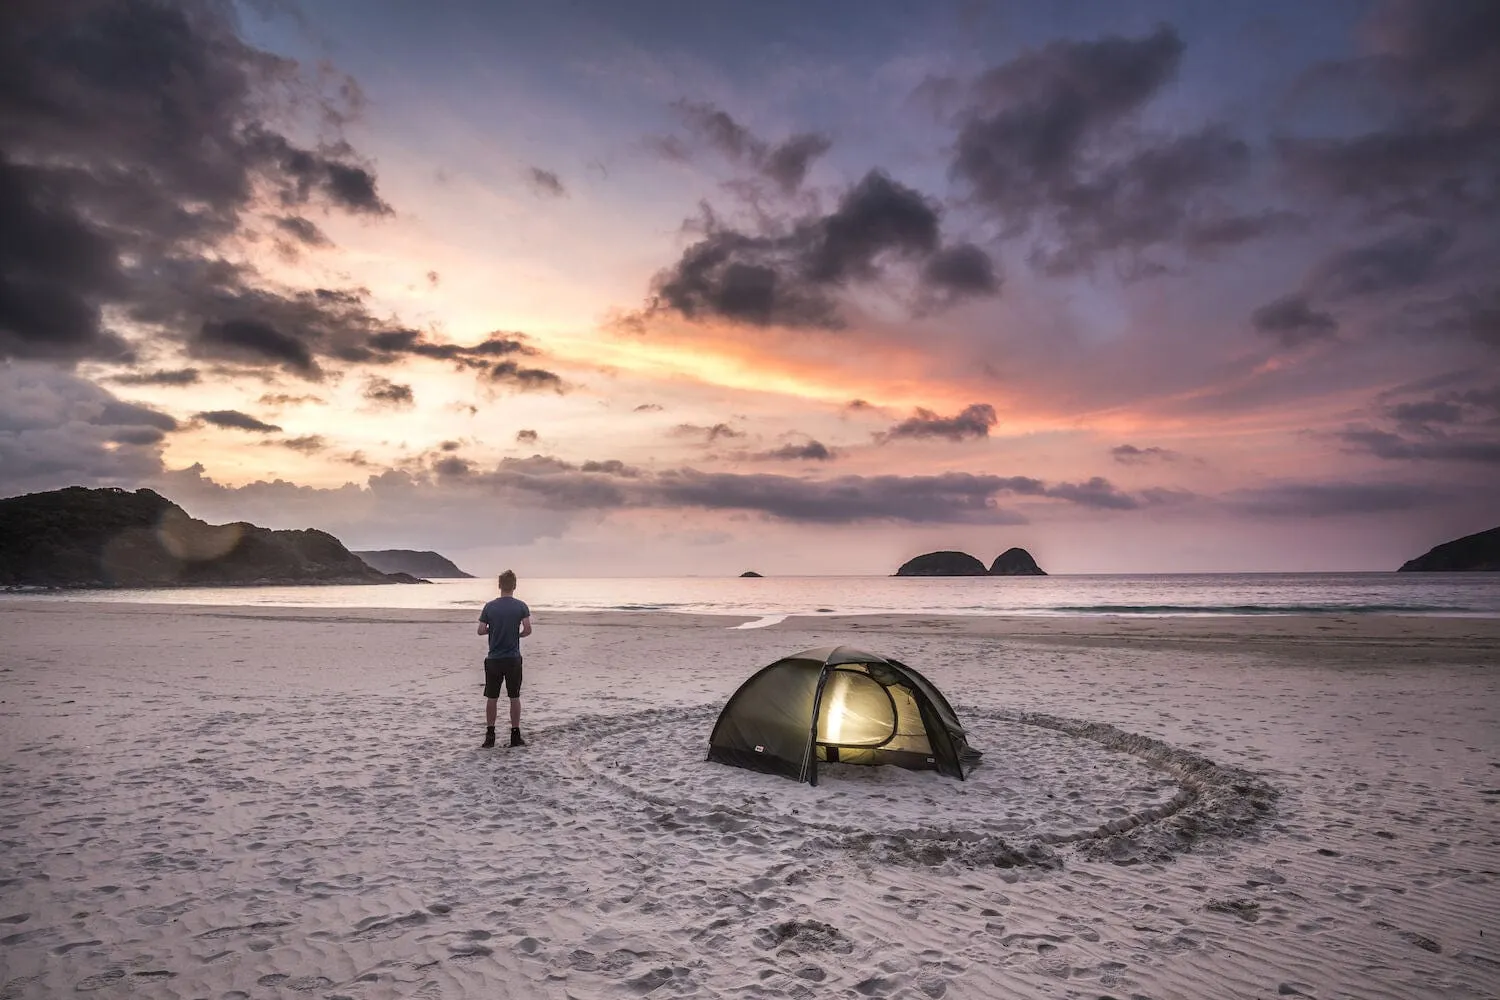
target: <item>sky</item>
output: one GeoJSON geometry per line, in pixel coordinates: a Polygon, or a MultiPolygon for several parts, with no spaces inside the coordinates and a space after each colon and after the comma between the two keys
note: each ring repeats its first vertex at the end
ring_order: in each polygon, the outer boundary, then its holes
{"type": "Polygon", "coordinates": [[[201,519],[331,531],[350,547],[436,549],[481,576],[509,567],[525,577],[889,573],[917,553],[952,548],[989,560],[1020,545],[1051,573],[1385,571],[1445,540],[1500,525],[1500,5],[1488,0],[1360,2],[789,2],[389,0],[11,0],[0,29],[0,496],[80,485],[155,489],[201,519]]]}

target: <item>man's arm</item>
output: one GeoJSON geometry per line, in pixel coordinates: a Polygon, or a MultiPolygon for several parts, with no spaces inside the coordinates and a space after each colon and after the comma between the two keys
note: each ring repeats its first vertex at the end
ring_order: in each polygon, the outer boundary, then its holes
{"type": "Polygon", "coordinates": [[[490,625],[486,622],[482,621],[478,624],[477,631],[477,635],[487,635],[490,631],[490,625]]]}
{"type": "Polygon", "coordinates": [[[531,618],[528,616],[521,620],[519,636],[524,637],[529,636],[532,632],[531,618]]]}

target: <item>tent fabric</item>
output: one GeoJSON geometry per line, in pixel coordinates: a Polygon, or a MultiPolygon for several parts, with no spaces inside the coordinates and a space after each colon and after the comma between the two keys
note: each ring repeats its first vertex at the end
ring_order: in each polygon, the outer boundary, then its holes
{"type": "Polygon", "coordinates": [[[894,660],[843,645],[806,650],[776,661],[751,675],[727,701],[711,733],[708,760],[789,777],[816,785],[818,763],[887,764],[915,770],[931,770],[963,780],[965,767],[977,764],[981,753],[968,746],[965,732],[945,697],[918,671],[894,660]]]}

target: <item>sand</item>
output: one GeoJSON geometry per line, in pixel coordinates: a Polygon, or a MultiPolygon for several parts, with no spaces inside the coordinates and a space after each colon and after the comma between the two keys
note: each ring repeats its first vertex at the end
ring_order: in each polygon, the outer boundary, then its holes
{"type": "Polygon", "coordinates": [[[746,619],[639,614],[549,616],[540,608],[526,649],[525,748],[481,751],[480,643],[467,612],[356,611],[100,604],[10,599],[0,607],[0,998],[133,995],[155,997],[1203,997],[1498,997],[1500,982],[1500,621],[1386,617],[1139,619],[794,618],[747,630],[746,619]],[[891,768],[825,767],[818,788],[704,762],[707,736],[722,701],[756,668],[784,653],[839,641],[888,654],[920,668],[949,696],[986,758],[967,782],[891,768]]]}

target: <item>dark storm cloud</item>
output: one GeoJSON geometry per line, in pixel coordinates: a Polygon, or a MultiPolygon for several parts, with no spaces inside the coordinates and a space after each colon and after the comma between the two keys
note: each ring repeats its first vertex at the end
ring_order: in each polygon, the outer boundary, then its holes
{"type": "Polygon", "coordinates": [[[1294,347],[1313,340],[1332,336],[1338,328],[1338,323],[1331,314],[1313,309],[1306,295],[1295,293],[1280,298],[1258,308],[1251,314],[1251,322],[1257,331],[1275,336],[1285,347],[1294,347]]]}
{"type": "Polygon", "coordinates": [[[184,386],[197,384],[202,381],[199,369],[190,367],[181,369],[161,370],[122,374],[110,377],[108,381],[123,385],[184,386]]]}
{"type": "Polygon", "coordinates": [[[414,394],[410,385],[399,384],[378,376],[372,376],[366,380],[362,394],[365,399],[377,404],[398,407],[408,407],[414,404],[414,394]]]}
{"type": "Polygon", "coordinates": [[[824,462],[834,460],[835,454],[819,441],[812,440],[802,444],[787,444],[782,447],[750,456],[754,459],[784,461],[815,461],[824,462]]]}
{"type": "Polygon", "coordinates": [[[1441,491],[1435,488],[1396,483],[1332,483],[1289,483],[1266,487],[1233,491],[1224,497],[1224,505],[1236,513],[1254,516],[1300,518],[1305,517],[1337,517],[1346,515],[1416,510],[1429,506],[1443,497],[1441,491]]]}
{"type": "MultiPolygon", "coordinates": [[[[1031,259],[1049,274],[1067,274],[1089,269],[1098,257],[1122,252],[1131,256],[1161,245],[1202,252],[1256,238],[1283,225],[1285,216],[1275,210],[1247,216],[1226,205],[1216,193],[1247,174],[1252,156],[1247,144],[1218,125],[1171,136],[1148,136],[1137,127],[1140,114],[1176,75],[1185,45],[1169,26],[1139,38],[1112,36],[1093,41],[1055,41],[988,70],[965,87],[948,80],[943,89],[964,94],[951,173],[969,188],[975,201],[999,219],[1010,237],[1030,233],[1036,240],[1031,259]]],[[[1132,268],[1136,274],[1155,273],[1161,266],[1138,260],[1132,268]]]]}
{"type": "Polygon", "coordinates": [[[287,216],[276,219],[276,227],[306,245],[318,247],[331,246],[331,241],[315,223],[301,216],[287,216]]]}
{"type": "Polygon", "coordinates": [[[940,438],[956,442],[971,439],[987,438],[991,428],[998,422],[994,408],[989,404],[976,403],[969,406],[955,416],[944,417],[923,408],[918,408],[912,417],[898,423],[876,437],[884,441],[904,439],[925,439],[940,438]]]}
{"type": "Polygon", "coordinates": [[[60,0],[8,7],[0,45],[0,229],[9,237],[0,243],[0,356],[71,361],[83,359],[130,361],[131,349],[103,318],[113,308],[160,338],[188,344],[191,353],[253,365],[281,366],[313,378],[320,372],[315,358],[385,325],[354,304],[279,289],[251,268],[227,262],[220,251],[241,236],[252,236],[261,213],[280,231],[304,242],[318,242],[321,231],[300,210],[308,207],[370,215],[389,214],[370,168],[336,135],[321,145],[304,147],[288,137],[300,116],[320,114],[324,127],[346,120],[359,101],[348,81],[331,99],[314,89],[296,63],[253,48],[240,39],[232,5],[203,0],[163,3],[152,0],[60,0]]]}
{"type": "Polygon", "coordinates": [[[945,249],[941,246],[938,210],[926,197],[874,170],[843,195],[832,213],[802,219],[783,234],[751,235],[711,224],[708,234],[687,249],[676,264],[655,276],[648,312],[673,311],[689,319],[723,319],[756,325],[834,328],[842,326],[834,293],[851,285],[877,282],[887,261],[902,260],[917,264],[924,290],[948,297],[993,293],[999,288],[994,266],[982,249],[966,244],[945,249]]]}
{"type": "Polygon", "coordinates": [[[1425,283],[1433,276],[1436,266],[1454,242],[1453,234],[1445,228],[1433,226],[1400,233],[1362,246],[1338,252],[1327,258],[1314,269],[1310,277],[1310,286],[1320,294],[1333,298],[1346,298],[1406,289],[1425,283]]]}
{"type": "Polygon", "coordinates": [[[276,425],[266,423],[240,411],[234,410],[216,410],[196,413],[197,419],[217,427],[229,429],[237,429],[261,433],[279,432],[283,429],[276,425]]]}
{"type": "MultiPolygon", "coordinates": [[[[776,145],[758,137],[726,112],[712,104],[680,100],[675,106],[696,138],[717,151],[733,163],[747,166],[774,183],[785,194],[794,193],[801,185],[812,162],[831,148],[831,139],[820,133],[798,133],[776,145]]],[[[682,160],[688,157],[686,145],[669,137],[658,141],[658,149],[666,158],[682,160]]]]}
{"type": "Polygon", "coordinates": [[[559,177],[556,173],[536,167],[530,167],[527,172],[527,177],[534,191],[539,194],[551,197],[564,197],[567,193],[566,189],[559,177]]]}
{"type": "Polygon", "coordinates": [[[1143,448],[1128,444],[1112,447],[1109,452],[1117,462],[1130,465],[1143,464],[1154,461],[1176,461],[1180,456],[1176,451],[1155,446],[1143,448]]]}

